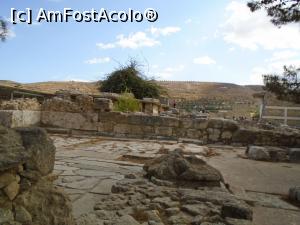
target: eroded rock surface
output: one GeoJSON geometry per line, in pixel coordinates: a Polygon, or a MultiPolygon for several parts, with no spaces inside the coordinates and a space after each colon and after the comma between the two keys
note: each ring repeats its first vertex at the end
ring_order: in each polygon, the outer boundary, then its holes
{"type": "Polygon", "coordinates": [[[170,153],[154,159],[150,161],[145,164],[144,169],[147,173],[147,177],[154,177],[163,180],[168,180],[173,181],[178,184],[195,183],[199,186],[199,185],[220,186],[220,182],[223,181],[222,175],[219,171],[214,168],[210,166],[202,159],[193,155],[187,156],[189,157],[184,157],[182,149],[178,149],[170,153]]]}
{"type": "Polygon", "coordinates": [[[189,224],[230,224],[233,218],[236,223],[247,221],[251,224],[252,216],[252,212],[246,203],[237,199],[225,189],[220,187],[184,188],[169,187],[163,186],[158,186],[140,176],[136,179],[125,179],[114,185],[112,189],[113,194],[109,195],[105,195],[94,205],[94,212],[81,216],[78,220],[78,224],[84,224],[88,225],[97,224],[129,224],[136,225],[141,224],[145,225],[152,224],[158,225],[169,224],[174,225],[180,224],[184,225],[189,224]]]}

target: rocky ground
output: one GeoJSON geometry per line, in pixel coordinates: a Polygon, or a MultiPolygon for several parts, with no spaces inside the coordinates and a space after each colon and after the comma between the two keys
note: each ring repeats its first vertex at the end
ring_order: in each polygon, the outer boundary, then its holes
{"type": "Polygon", "coordinates": [[[245,148],[212,145],[208,146],[199,146],[195,144],[159,141],[150,141],[111,139],[96,137],[71,137],[55,135],[52,138],[57,148],[55,171],[59,176],[56,185],[64,188],[71,198],[75,217],[79,224],[196,224],[252,224],[247,220],[243,220],[251,217],[251,209],[253,213],[253,224],[262,225],[266,224],[279,225],[295,225],[300,223],[300,209],[285,200],[290,187],[300,185],[300,164],[264,162],[250,160],[239,156],[245,153],[245,148]],[[154,178],[150,180],[143,178],[143,164],[149,159],[163,155],[178,148],[183,149],[185,155],[195,155],[207,161],[221,172],[225,181],[233,192],[234,196],[222,185],[218,187],[210,187],[192,188],[174,186],[170,185],[170,181],[164,181],[154,178]]]}

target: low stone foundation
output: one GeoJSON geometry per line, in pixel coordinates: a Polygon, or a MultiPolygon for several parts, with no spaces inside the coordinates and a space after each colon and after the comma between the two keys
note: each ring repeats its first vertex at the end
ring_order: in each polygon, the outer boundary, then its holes
{"type": "Polygon", "coordinates": [[[181,138],[201,140],[203,144],[212,143],[221,143],[230,144],[234,143],[242,145],[252,144],[257,145],[282,146],[288,146],[293,147],[300,146],[300,134],[296,132],[283,132],[268,130],[264,130],[252,128],[241,128],[237,122],[231,120],[219,119],[187,119],[168,117],[128,114],[113,112],[87,113],[76,113],[54,112],[46,111],[42,113],[41,122],[43,126],[96,132],[101,135],[105,135],[121,137],[146,138],[179,139],[181,138]]]}
{"type": "Polygon", "coordinates": [[[224,144],[255,145],[281,146],[294,147],[300,147],[300,132],[283,130],[285,131],[266,130],[255,128],[243,128],[235,121],[223,119],[202,119],[182,118],[155,116],[140,114],[128,114],[116,112],[80,112],[74,113],[68,112],[46,111],[5,111],[0,111],[0,123],[7,127],[21,127],[39,125],[49,128],[61,128],[75,131],[95,133],[99,135],[120,137],[133,138],[162,139],[170,139],[174,140],[183,139],[190,139],[197,140],[203,144],[217,143],[224,144]]]}

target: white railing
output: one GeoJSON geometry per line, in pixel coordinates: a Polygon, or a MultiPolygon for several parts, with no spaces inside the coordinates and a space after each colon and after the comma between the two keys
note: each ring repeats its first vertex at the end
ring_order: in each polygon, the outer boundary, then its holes
{"type": "Polygon", "coordinates": [[[283,116],[270,116],[262,115],[262,119],[270,119],[283,120],[285,125],[287,125],[288,120],[300,120],[300,117],[289,117],[288,114],[288,110],[299,110],[299,115],[300,113],[300,107],[289,107],[273,106],[266,106],[265,109],[283,110],[283,116]]]}

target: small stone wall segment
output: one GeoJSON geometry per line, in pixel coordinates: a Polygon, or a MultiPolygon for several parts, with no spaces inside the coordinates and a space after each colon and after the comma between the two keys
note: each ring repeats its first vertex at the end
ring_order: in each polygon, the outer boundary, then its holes
{"type": "Polygon", "coordinates": [[[16,130],[12,129],[8,129],[0,126],[0,225],[20,225],[24,224],[37,225],[74,225],[74,221],[72,215],[70,202],[67,196],[60,190],[54,187],[52,183],[54,176],[51,174],[54,166],[55,152],[55,148],[52,142],[48,137],[45,131],[40,128],[21,128],[16,130]]]}
{"type": "Polygon", "coordinates": [[[41,111],[31,111],[23,110],[25,111],[19,110],[0,110],[0,125],[2,125],[9,128],[24,127],[33,126],[37,126],[40,124],[41,118],[41,111]]]}
{"type": "Polygon", "coordinates": [[[182,138],[201,140],[204,144],[211,143],[220,143],[229,144],[236,143],[242,145],[262,145],[277,146],[300,147],[300,134],[293,132],[281,132],[277,131],[245,128],[241,128],[235,121],[223,119],[181,119],[177,118],[135,114],[127,114],[116,112],[84,113],[71,113],[47,111],[42,113],[41,121],[43,126],[48,127],[64,128],[77,130],[92,131],[96,131],[100,134],[122,137],[149,138],[177,139],[182,138]]]}

